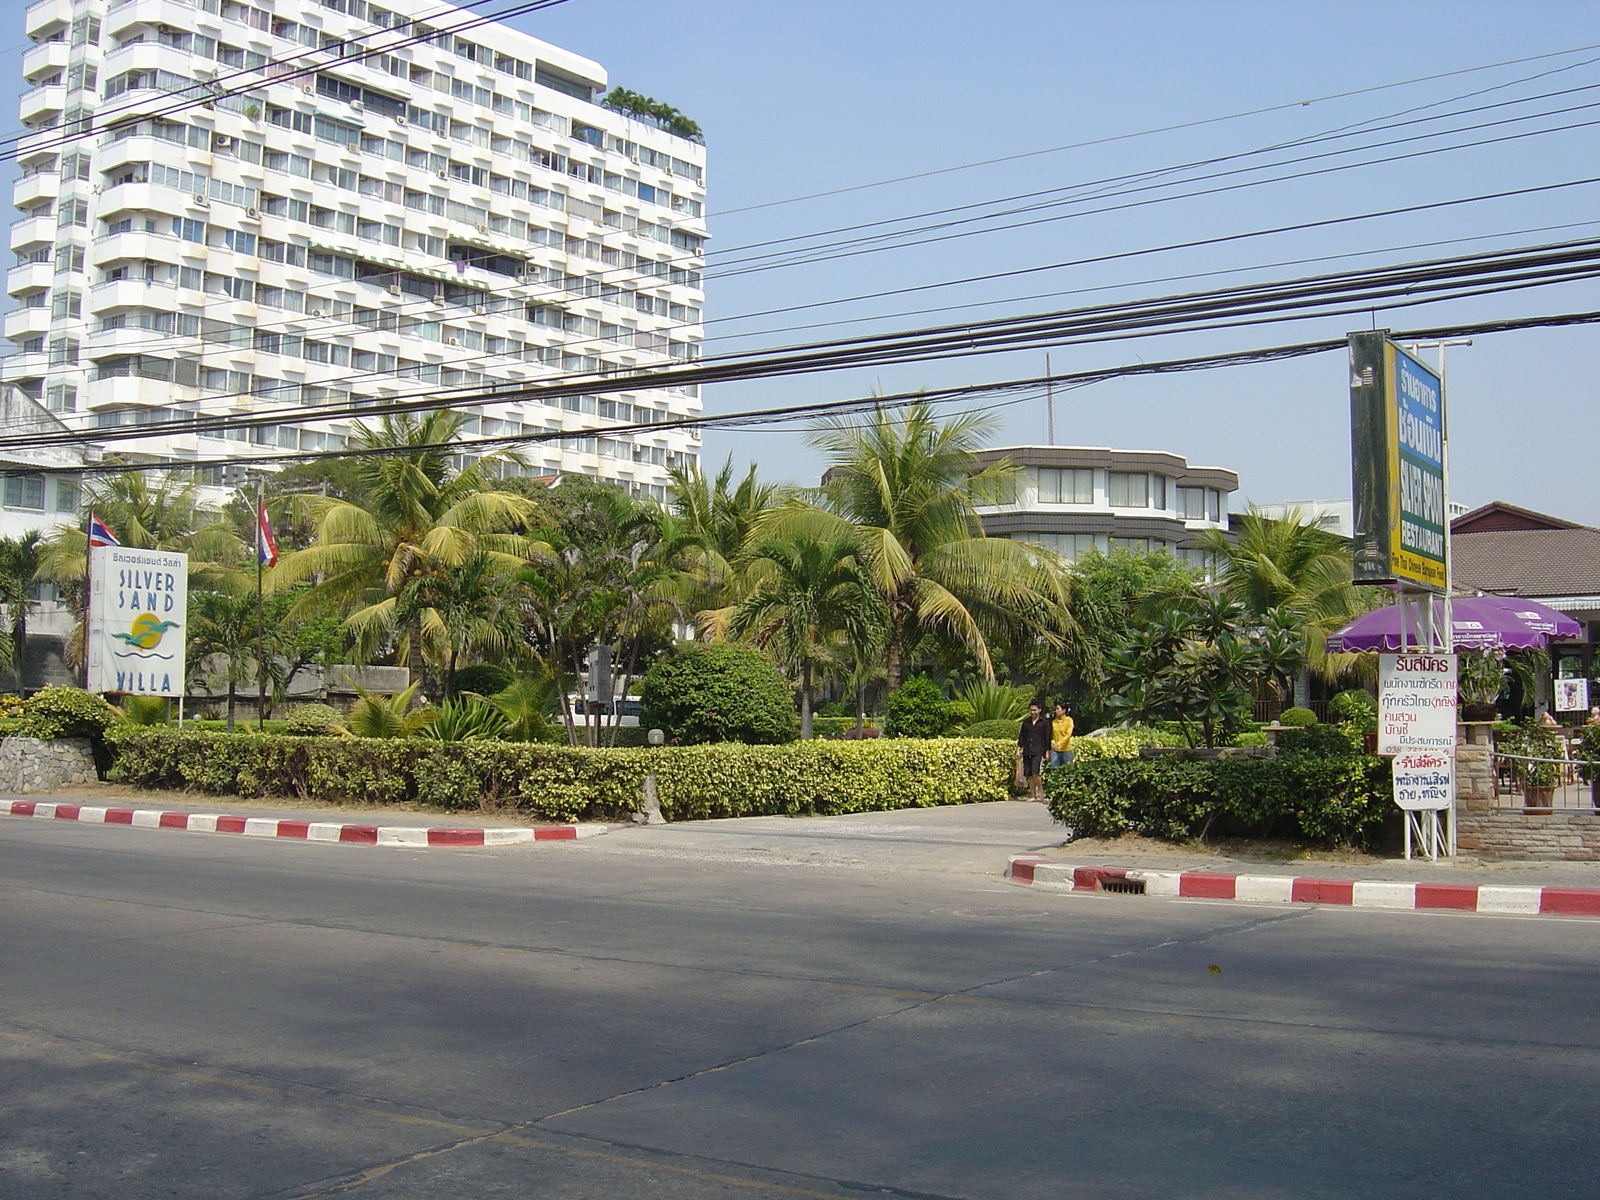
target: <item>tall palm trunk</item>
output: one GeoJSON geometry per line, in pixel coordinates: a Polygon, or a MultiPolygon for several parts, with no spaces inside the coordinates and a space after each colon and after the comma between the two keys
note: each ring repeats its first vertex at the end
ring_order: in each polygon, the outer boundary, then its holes
{"type": "Polygon", "coordinates": [[[237,684],[231,677],[229,681],[226,730],[230,733],[234,731],[235,725],[236,697],[237,684]]]}
{"type": "Polygon", "coordinates": [[[886,681],[888,691],[892,692],[900,685],[903,668],[906,611],[901,600],[895,599],[890,602],[890,627],[885,649],[886,681]]]}
{"type": "Polygon", "coordinates": [[[802,671],[801,702],[801,740],[811,740],[813,736],[812,693],[813,659],[808,657],[803,660],[802,671]]]}

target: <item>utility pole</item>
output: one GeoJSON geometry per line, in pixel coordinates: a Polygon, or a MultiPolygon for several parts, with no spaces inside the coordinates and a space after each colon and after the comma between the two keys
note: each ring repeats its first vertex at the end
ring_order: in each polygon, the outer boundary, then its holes
{"type": "Polygon", "coordinates": [[[1048,444],[1052,446],[1056,445],[1055,415],[1053,399],[1053,373],[1050,353],[1046,350],[1045,355],[1047,383],[1046,384],[1047,436],[1048,444]]]}

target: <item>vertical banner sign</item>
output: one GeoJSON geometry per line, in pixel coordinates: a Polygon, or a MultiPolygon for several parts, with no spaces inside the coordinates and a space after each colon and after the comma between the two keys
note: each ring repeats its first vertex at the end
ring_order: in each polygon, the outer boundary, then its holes
{"type": "Polygon", "coordinates": [[[1393,755],[1393,786],[1396,805],[1409,812],[1450,809],[1455,793],[1455,749],[1456,741],[1457,659],[1453,653],[1380,654],[1379,729],[1379,754],[1393,755]]]}
{"type": "Polygon", "coordinates": [[[88,689],[92,692],[177,697],[183,695],[186,660],[188,555],[181,553],[134,549],[112,545],[91,549],[91,584],[88,635],[88,689]]]}
{"type": "Polygon", "coordinates": [[[1440,377],[1389,339],[1385,330],[1349,334],[1354,522],[1353,541],[1356,583],[1400,583],[1415,589],[1444,590],[1448,547],[1444,489],[1444,399],[1440,377]]]}
{"type": "Polygon", "coordinates": [[[1457,696],[1457,660],[1454,654],[1420,652],[1399,654],[1389,653],[1379,654],[1380,665],[1378,754],[1395,755],[1412,750],[1442,751],[1453,755],[1456,742],[1457,696]]]}

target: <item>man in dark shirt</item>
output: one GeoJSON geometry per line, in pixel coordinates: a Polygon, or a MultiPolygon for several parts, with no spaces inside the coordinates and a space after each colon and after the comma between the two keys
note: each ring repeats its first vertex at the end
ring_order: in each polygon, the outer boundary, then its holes
{"type": "Polygon", "coordinates": [[[1030,801],[1043,802],[1042,769],[1043,763],[1050,752],[1053,729],[1051,721],[1043,715],[1041,703],[1035,702],[1029,704],[1027,718],[1022,723],[1018,739],[1018,750],[1021,772],[1028,788],[1030,801]]]}

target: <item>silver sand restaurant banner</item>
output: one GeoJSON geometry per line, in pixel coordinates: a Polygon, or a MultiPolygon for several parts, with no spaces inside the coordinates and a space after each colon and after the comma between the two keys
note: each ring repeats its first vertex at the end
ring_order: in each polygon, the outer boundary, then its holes
{"type": "Polygon", "coordinates": [[[1445,525],[1444,464],[1444,395],[1439,375],[1389,339],[1384,330],[1349,335],[1354,513],[1354,581],[1359,584],[1398,583],[1411,590],[1443,592],[1447,577],[1448,540],[1445,525]]]}
{"type": "Polygon", "coordinates": [[[92,692],[177,697],[183,695],[186,660],[188,555],[181,553],[134,549],[118,546],[101,546],[91,549],[88,642],[88,689],[92,692]]]}

